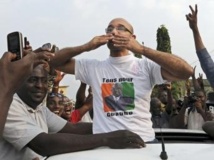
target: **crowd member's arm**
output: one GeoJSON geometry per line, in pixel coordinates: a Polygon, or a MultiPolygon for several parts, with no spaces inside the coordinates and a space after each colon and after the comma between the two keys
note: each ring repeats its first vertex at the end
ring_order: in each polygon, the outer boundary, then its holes
{"type": "Polygon", "coordinates": [[[71,114],[71,119],[69,120],[73,123],[75,123],[79,122],[86,113],[91,110],[93,105],[92,104],[92,96],[91,98],[85,101],[83,105],[79,108],[74,110],[71,114]]]}
{"type": "Polygon", "coordinates": [[[85,83],[81,82],[80,86],[77,92],[76,97],[75,109],[72,113],[71,116],[71,120],[69,120],[73,123],[76,123],[80,121],[85,114],[92,109],[93,104],[93,100],[92,93],[90,93],[90,88],[88,89],[89,91],[87,98],[85,95],[86,87],[87,85],[85,83]]]}
{"type": "Polygon", "coordinates": [[[172,88],[171,82],[166,84],[165,85],[167,92],[167,100],[166,111],[169,116],[172,112],[173,108],[173,98],[171,90],[172,88]]]}
{"type": "Polygon", "coordinates": [[[194,67],[194,72],[192,76],[192,80],[193,86],[195,91],[200,90],[202,90],[201,86],[200,86],[198,81],[195,76],[195,68],[197,67],[194,67]]]}
{"type": "MultiPolygon", "coordinates": [[[[63,133],[50,134],[42,133],[36,136],[28,145],[29,147],[39,154],[44,156],[48,156],[53,155],[65,153],[78,151],[91,149],[103,146],[107,146],[108,147],[117,149],[128,148],[140,148],[145,147],[144,141],[136,134],[132,132],[124,130],[120,130],[112,132],[97,134],[89,134],[87,135],[63,133]]],[[[80,130],[84,130],[85,125],[84,127],[81,123],[75,124],[77,125],[82,125],[80,130]]]]}
{"type": "Polygon", "coordinates": [[[190,79],[187,79],[185,82],[186,93],[187,97],[189,97],[191,93],[190,79]]]}
{"type": "Polygon", "coordinates": [[[0,60],[0,86],[1,90],[0,95],[0,104],[1,108],[0,117],[0,135],[2,135],[2,133],[6,119],[10,104],[11,104],[13,95],[28,75],[32,72],[33,68],[39,64],[46,63],[48,63],[44,60],[50,59],[49,58],[52,54],[48,53],[42,54],[44,53],[40,53],[36,54],[32,52],[28,51],[24,51],[25,56],[20,60],[12,62],[11,61],[13,58],[14,60],[16,56],[13,54],[8,52],[4,53],[4,54],[0,60]]]}
{"type": "Polygon", "coordinates": [[[206,118],[205,109],[202,107],[203,105],[201,101],[196,101],[194,104],[194,105],[196,108],[196,109],[200,115],[201,115],[205,122],[206,120],[206,118]]]}
{"type": "Polygon", "coordinates": [[[186,96],[184,99],[184,103],[178,115],[175,116],[171,118],[169,124],[171,129],[172,128],[179,128],[184,129],[186,126],[186,121],[185,123],[186,119],[185,121],[186,117],[185,116],[187,115],[185,115],[188,105],[187,106],[188,102],[188,98],[186,96]]]}
{"type": "Polygon", "coordinates": [[[93,99],[92,95],[91,95],[87,96],[87,97],[83,105],[78,109],[80,113],[80,116],[83,117],[86,113],[87,112],[92,109],[93,105],[93,99]]]}
{"type": "Polygon", "coordinates": [[[199,77],[197,79],[199,85],[203,92],[205,93],[204,85],[203,78],[203,74],[199,73],[199,77]]]}
{"type": "Polygon", "coordinates": [[[191,13],[187,14],[186,17],[189,22],[190,29],[192,30],[195,44],[195,48],[201,65],[201,67],[206,75],[206,76],[210,83],[213,88],[214,86],[214,63],[210,55],[206,49],[204,45],[198,28],[197,21],[197,14],[198,12],[197,5],[195,5],[195,11],[190,5],[191,13]]]}
{"type": "Polygon", "coordinates": [[[56,76],[53,82],[52,94],[53,93],[59,93],[59,84],[60,82],[63,78],[65,74],[63,72],[56,70],[55,69],[56,75],[56,76]]]}
{"type": "Polygon", "coordinates": [[[84,103],[84,102],[86,98],[85,93],[87,85],[85,83],[81,82],[76,94],[76,98],[75,109],[77,109],[81,108],[84,103]]]}

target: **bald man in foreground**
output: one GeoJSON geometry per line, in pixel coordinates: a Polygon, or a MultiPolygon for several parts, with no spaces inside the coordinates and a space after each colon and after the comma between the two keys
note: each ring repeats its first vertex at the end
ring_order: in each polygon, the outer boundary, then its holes
{"type": "MultiPolygon", "coordinates": [[[[94,37],[91,41],[79,46],[66,48],[59,50],[55,57],[51,58],[50,65],[66,73],[75,74],[76,79],[91,86],[93,94],[93,108],[94,112],[93,125],[93,133],[104,133],[121,129],[128,130],[138,134],[146,142],[151,142],[155,141],[155,134],[152,126],[150,108],[150,96],[154,85],[163,83],[167,81],[187,80],[193,73],[193,68],[185,61],[181,58],[172,54],[167,53],[155,50],[140,44],[136,39],[132,25],[126,20],[122,18],[115,18],[107,25],[106,34],[94,37]],[[105,97],[112,95],[112,88],[116,83],[120,83],[122,92],[121,95],[134,100],[124,104],[121,110],[114,110],[106,104],[105,97]],[[84,52],[89,52],[106,44],[110,52],[107,60],[101,61],[94,59],[74,59],[74,57],[83,53],[84,52]],[[135,57],[133,53],[142,54],[140,55],[145,56],[141,59],[135,57]]],[[[114,100],[116,101],[120,98],[115,96],[114,100]]],[[[93,56],[93,53],[86,53],[90,56],[93,56]]],[[[99,53],[103,55],[107,53],[99,53]]]]}

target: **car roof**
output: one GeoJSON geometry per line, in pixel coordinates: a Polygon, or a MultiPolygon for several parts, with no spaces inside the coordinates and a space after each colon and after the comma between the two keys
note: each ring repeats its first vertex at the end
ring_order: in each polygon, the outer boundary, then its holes
{"type": "MultiPolygon", "coordinates": [[[[70,153],[58,155],[47,158],[47,160],[101,160],[120,160],[118,159],[127,160],[161,160],[160,155],[162,151],[160,142],[156,144],[147,144],[146,148],[136,149],[112,149],[105,147],[89,150],[70,153]]],[[[169,160],[188,160],[192,159],[197,160],[202,160],[202,159],[206,160],[213,159],[214,155],[214,145],[212,144],[199,144],[195,143],[185,144],[185,145],[181,143],[168,143],[165,147],[168,157],[169,160]]]]}
{"type": "Polygon", "coordinates": [[[107,147],[102,147],[90,150],[63,154],[53,156],[46,158],[49,160],[71,160],[69,159],[76,160],[116,160],[120,159],[125,160],[161,160],[160,155],[163,150],[163,144],[169,160],[188,160],[192,159],[196,160],[200,160],[205,159],[203,160],[213,159],[214,155],[214,142],[212,138],[207,135],[204,131],[195,130],[179,129],[162,129],[158,128],[160,129],[155,129],[156,138],[160,141],[157,143],[152,143],[146,144],[146,148],[136,149],[111,149],[107,147]]]}

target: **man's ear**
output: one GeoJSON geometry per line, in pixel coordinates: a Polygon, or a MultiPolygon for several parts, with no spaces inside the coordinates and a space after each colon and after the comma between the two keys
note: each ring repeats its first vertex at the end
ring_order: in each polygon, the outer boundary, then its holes
{"type": "Polygon", "coordinates": [[[135,40],[136,39],[136,35],[133,34],[132,36],[135,40]]]}

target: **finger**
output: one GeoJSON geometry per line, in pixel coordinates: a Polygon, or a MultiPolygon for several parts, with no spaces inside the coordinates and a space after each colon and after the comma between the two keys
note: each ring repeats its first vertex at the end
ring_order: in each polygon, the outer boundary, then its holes
{"type": "Polygon", "coordinates": [[[51,43],[47,43],[43,44],[41,48],[43,49],[41,50],[51,51],[52,47],[51,43]]]}
{"type": "Polygon", "coordinates": [[[138,138],[134,140],[134,144],[135,143],[143,147],[147,146],[146,145],[144,141],[140,138],[138,138]]]}
{"type": "Polygon", "coordinates": [[[44,64],[44,66],[46,69],[49,65],[46,60],[41,59],[34,62],[34,67],[35,67],[41,64],[44,64]]]}
{"type": "Polygon", "coordinates": [[[130,143],[134,143],[140,145],[140,146],[145,147],[145,144],[143,140],[139,135],[135,134],[135,136],[130,137],[126,140],[130,143]]]}
{"type": "Polygon", "coordinates": [[[40,52],[36,54],[37,53],[27,51],[29,52],[26,57],[29,55],[30,56],[32,56],[30,58],[32,62],[39,63],[45,63],[42,61],[46,61],[47,62],[51,60],[49,59],[55,55],[49,52],[40,52]]]}
{"type": "Polygon", "coordinates": [[[36,58],[38,59],[42,59],[48,61],[50,61],[51,58],[54,57],[54,54],[46,51],[44,52],[42,52],[38,53],[36,58]]]}
{"type": "Polygon", "coordinates": [[[100,43],[106,43],[114,38],[112,35],[106,35],[102,36],[100,41],[102,42],[100,43]]]}
{"type": "Polygon", "coordinates": [[[24,49],[27,50],[32,51],[32,47],[30,45],[26,45],[24,49]]]}
{"type": "Polygon", "coordinates": [[[133,148],[141,148],[146,146],[136,143],[130,142],[128,145],[128,147],[133,148]]]}
{"type": "Polygon", "coordinates": [[[38,53],[43,51],[41,47],[38,48],[34,50],[33,51],[33,52],[38,53]]]}
{"type": "Polygon", "coordinates": [[[195,12],[191,5],[189,7],[193,15],[195,12]]]}
{"type": "Polygon", "coordinates": [[[48,48],[44,48],[40,47],[35,50],[33,52],[37,53],[42,52],[50,52],[50,51],[48,48]]]}
{"type": "Polygon", "coordinates": [[[114,38],[113,34],[112,33],[108,33],[110,34],[103,35],[100,37],[104,36],[102,37],[110,38],[110,39],[114,38]]]}
{"type": "Polygon", "coordinates": [[[195,12],[196,16],[198,12],[198,8],[196,3],[195,5],[195,12]]]}
{"type": "Polygon", "coordinates": [[[24,49],[23,52],[23,56],[27,56],[26,55],[31,53],[32,51],[24,49]]]}
{"type": "Polygon", "coordinates": [[[190,19],[192,22],[192,14],[190,12],[187,16],[189,21],[190,19]]]}
{"type": "Polygon", "coordinates": [[[55,51],[56,45],[53,45],[51,49],[51,52],[54,53],[55,53],[55,51]]]}
{"type": "Polygon", "coordinates": [[[186,15],[186,20],[188,20],[189,22],[190,19],[189,15],[186,15]]]}
{"type": "Polygon", "coordinates": [[[5,52],[2,57],[1,59],[6,59],[6,62],[10,62],[14,59],[16,58],[16,54],[14,54],[10,52],[5,52]]]}

